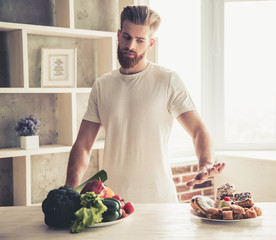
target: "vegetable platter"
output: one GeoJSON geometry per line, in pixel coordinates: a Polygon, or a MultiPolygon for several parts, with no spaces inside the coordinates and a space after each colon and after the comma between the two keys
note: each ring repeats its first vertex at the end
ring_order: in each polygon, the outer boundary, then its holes
{"type": "Polygon", "coordinates": [[[107,180],[107,173],[103,170],[101,170],[86,181],[74,189],[69,186],[62,186],[56,189],[51,190],[47,195],[47,196],[42,203],[42,210],[44,214],[44,221],[49,227],[56,228],[69,228],[71,233],[77,233],[82,232],[85,228],[107,226],[121,222],[126,217],[133,213],[135,208],[133,203],[129,202],[125,203],[121,196],[115,195],[111,189],[103,183],[107,180]]]}

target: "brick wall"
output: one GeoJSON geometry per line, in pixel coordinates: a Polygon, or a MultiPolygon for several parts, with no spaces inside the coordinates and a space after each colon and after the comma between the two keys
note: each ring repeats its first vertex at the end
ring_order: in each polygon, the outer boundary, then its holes
{"type": "Polygon", "coordinates": [[[201,184],[194,185],[193,187],[189,187],[184,184],[195,176],[198,170],[198,166],[199,165],[196,164],[192,165],[185,165],[181,166],[173,167],[172,168],[173,179],[176,186],[179,202],[190,202],[191,198],[195,195],[204,195],[214,199],[214,179],[212,178],[201,184]]]}

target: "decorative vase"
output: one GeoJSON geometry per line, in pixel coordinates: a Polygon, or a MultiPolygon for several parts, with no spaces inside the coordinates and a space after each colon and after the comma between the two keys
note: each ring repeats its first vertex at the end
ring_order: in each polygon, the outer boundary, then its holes
{"type": "Polygon", "coordinates": [[[35,136],[20,136],[20,138],[21,148],[26,149],[38,149],[39,147],[39,136],[37,135],[33,135],[35,136]]]}

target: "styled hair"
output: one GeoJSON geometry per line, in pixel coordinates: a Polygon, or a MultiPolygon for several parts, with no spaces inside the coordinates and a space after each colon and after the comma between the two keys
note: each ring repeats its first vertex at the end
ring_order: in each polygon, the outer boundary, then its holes
{"type": "Polygon", "coordinates": [[[124,20],[127,20],[135,24],[140,25],[144,25],[149,26],[153,36],[153,34],[159,27],[161,20],[160,16],[157,13],[146,6],[126,6],[123,10],[121,14],[121,28],[122,30],[124,20]]]}

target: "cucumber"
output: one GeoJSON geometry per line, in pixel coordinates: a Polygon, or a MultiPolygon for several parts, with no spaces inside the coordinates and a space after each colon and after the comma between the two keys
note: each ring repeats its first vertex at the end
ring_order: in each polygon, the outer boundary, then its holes
{"type": "Polygon", "coordinates": [[[119,218],[120,214],[118,211],[114,211],[106,210],[108,211],[104,212],[102,216],[103,218],[102,222],[108,222],[117,220],[119,218]]]}

